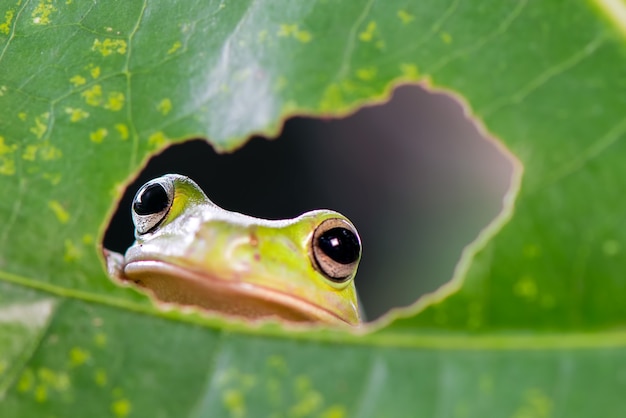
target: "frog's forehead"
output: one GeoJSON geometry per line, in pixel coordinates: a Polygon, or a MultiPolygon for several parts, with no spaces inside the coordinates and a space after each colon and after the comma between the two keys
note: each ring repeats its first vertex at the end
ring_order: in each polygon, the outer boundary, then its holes
{"type": "Polygon", "coordinates": [[[185,176],[174,174],[167,174],[156,180],[169,181],[173,184],[174,192],[174,196],[171,209],[167,216],[171,222],[184,212],[188,212],[200,217],[204,220],[221,219],[235,222],[242,225],[254,225],[279,228],[288,227],[294,225],[300,225],[304,228],[328,218],[337,217],[343,218],[349,222],[344,216],[334,211],[322,209],[309,211],[295,218],[275,220],[263,219],[224,209],[212,202],[194,181],[185,176]]]}

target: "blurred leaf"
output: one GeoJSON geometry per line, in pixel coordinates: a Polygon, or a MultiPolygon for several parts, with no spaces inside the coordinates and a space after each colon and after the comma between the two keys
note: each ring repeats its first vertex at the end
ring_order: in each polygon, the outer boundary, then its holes
{"type": "Polygon", "coordinates": [[[0,416],[272,416],[408,416],[622,416],[626,383],[625,283],[624,177],[626,85],[624,4],[618,1],[572,3],[519,1],[461,2],[334,1],[282,2],[152,2],[15,1],[0,3],[0,218],[0,416]],[[153,151],[171,142],[202,135],[220,150],[233,150],[253,132],[275,133],[284,117],[292,113],[343,114],[364,102],[386,97],[392,83],[425,81],[463,95],[480,121],[524,164],[522,188],[518,172],[501,217],[465,252],[452,284],[374,332],[363,335],[334,330],[289,331],[273,325],[258,328],[190,314],[156,311],[144,296],[111,283],[104,272],[98,246],[115,196],[153,151]]]}

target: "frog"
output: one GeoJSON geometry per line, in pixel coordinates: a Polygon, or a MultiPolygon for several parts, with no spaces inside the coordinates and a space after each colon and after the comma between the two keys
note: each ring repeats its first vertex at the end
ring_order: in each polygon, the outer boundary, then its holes
{"type": "Polygon", "coordinates": [[[147,182],[139,188],[131,204],[135,241],[123,254],[105,249],[105,255],[109,276],[126,284],[133,283],[161,302],[195,307],[211,312],[253,321],[274,319],[295,323],[358,326],[363,322],[354,280],[362,252],[361,238],[351,221],[338,212],[325,209],[312,210],[294,218],[274,220],[259,218],[223,209],[210,200],[196,182],[181,174],[167,174],[147,182]]]}

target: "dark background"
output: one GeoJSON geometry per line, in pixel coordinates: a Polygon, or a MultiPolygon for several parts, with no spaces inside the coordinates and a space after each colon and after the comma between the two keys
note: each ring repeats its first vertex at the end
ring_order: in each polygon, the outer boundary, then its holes
{"type": "Polygon", "coordinates": [[[404,86],[397,89],[388,103],[363,108],[346,118],[328,119],[297,117],[288,119],[279,137],[271,140],[255,137],[241,149],[231,154],[218,154],[203,140],[194,140],[173,146],[153,158],[139,177],[128,189],[105,237],[104,247],[123,253],[133,240],[133,227],[130,216],[130,204],[137,189],[148,180],[166,173],[184,174],[195,180],[215,203],[227,209],[270,219],[293,217],[312,209],[327,208],[339,211],[351,219],[359,231],[363,244],[363,256],[356,279],[356,284],[368,318],[374,319],[393,307],[410,305],[423,293],[432,291],[450,279],[462,250],[500,212],[503,196],[509,185],[512,165],[489,140],[483,138],[463,112],[462,106],[448,95],[430,92],[418,86],[404,86]]]}

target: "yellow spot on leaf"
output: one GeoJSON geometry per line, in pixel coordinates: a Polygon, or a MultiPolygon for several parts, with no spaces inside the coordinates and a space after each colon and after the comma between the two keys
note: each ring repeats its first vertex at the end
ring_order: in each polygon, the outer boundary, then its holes
{"type": "Polygon", "coordinates": [[[119,92],[112,92],[108,94],[107,102],[104,107],[107,109],[114,111],[118,111],[122,109],[125,101],[125,97],[123,93],[119,92]]]}
{"type": "Polygon", "coordinates": [[[94,342],[98,347],[102,347],[106,346],[107,342],[107,338],[106,334],[100,332],[94,336],[94,342]]]}
{"type": "Polygon", "coordinates": [[[404,63],[400,65],[400,68],[403,78],[413,80],[415,80],[419,78],[419,73],[417,65],[408,63],[404,63]]]}
{"type": "Polygon", "coordinates": [[[46,112],[35,118],[35,126],[30,128],[30,132],[36,135],[37,138],[40,139],[43,137],[47,130],[47,125],[49,118],[49,112],[46,112]]]}
{"type": "Polygon", "coordinates": [[[68,262],[73,262],[81,258],[82,253],[81,249],[74,244],[70,239],[65,239],[64,246],[65,246],[64,261],[70,263],[68,262]]]}
{"type": "Polygon", "coordinates": [[[62,155],[62,151],[46,142],[40,148],[40,154],[42,159],[47,161],[52,160],[59,159],[62,155]]]}
{"type": "Polygon", "coordinates": [[[106,57],[114,53],[125,54],[127,49],[127,45],[126,41],[121,39],[116,39],[106,38],[100,42],[100,39],[96,38],[92,46],[92,51],[100,52],[102,56],[106,57]]]}
{"type": "Polygon", "coordinates": [[[1,157],[0,160],[0,174],[10,176],[15,174],[16,170],[15,163],[14,159],[6,157],[1,157]]]}
{"type": "Polygon", "coordinates": [[[22,112],[18,113],[18,118],[23,121],[25,121],[27,117],[27,116],[26,112],[22,112]]]}
{"type": "Polygon", "coordinates": [[[538,293],[537,283],[529,276],[524,276],[514,284],[514,292],[519,296],[526,299],[530,300],[535,299],[538,293]]]}
{"type": "Polygon", "coordinates": [[[615,240],[608,240],[604,242],[602,246],[602,250],[606,256],[612,257],[616,255],[620,252],[621,247],[619,242],[615,240]]]}
{"type": "Polygon", "coordinates": [[[164,98],[166,99],[161,100],[157,106],[157,110],[163,115],[166,115],[171,111],[172,107],[172,103],[170,99],[168,98],[164,98]]]}
{"type": "Polygon", "coordinates": [[[90,140],[95,143],[102,143],[104,139],[108,134],[108,130],[104,128],[100,128],[90,133],[90,140]]]}
{"type": "Polygon", "coordinates": [[[319,392],[311,388],[311,382],[308,377],[302,375],[297,377],[295,383],[295,387],[298,400],[296,404],[290,409],[290,416],[308,416],[313,414],[323,403],[323,398],[319,392]]]}
{"type": "Polygon", "coordinates": [[[48,368],[44,367],[37,370],[37,376],[40,382],[47,386],[52,388],[58,391],[63,391],[69,389],[70,383],[69,376],[64,372],[57,372],[48,368]]]}
{"type": "Polygon", "coordinates": [[[7,35],[10,33],[11,26],[15,13],[13,10],[9,10],[5,12],[5,18],[4,22],[0,25],[0,33],[7,35]]]}
{"type": "Polygon", "coordinates": [[[448,44],[452,43],[452,37],[449,33],[445,32],[442,32],[440,35],[441,38],[444,43],[448,44]]]}
{"type": "Polygon", "coordinates": [[[523,249],[523,254],[525,258],[533,259],[534,258],[538,257],[540,254],[540,249],[537,245],[529,244],[530,245],[526,245],[523,249]]]}
{"type": "Polygon", "coordinates": [[[39,384],[35,389],[35,400],[40,403],[46,402],[47,398],[47,388],[44,384],[39,384]]]}
{"type": "Polygon", "coordinates": [[[125,124],[119,123],[120,124],[115,124],[114,127],[117,131],[119,134],[122,140],[127,140],[129,136],[129,132],[128,128],[125,124]]]}
{"type": "Polygon", "coordinates": [[[49,181],[52,185],[56,185],[60,183],[62,176],[60,173],[44,173],[43,176],[44,179],[49,181]]]}
{"type": "Polygon", "coordinates": [[[345,105],[343,93],[339,85],[335,83],[332,83],[327,86],[322,95],[320,106],[321,110],[328,111],[346,106],[345,105]]]}
{"type": "Polygon", "coordinates": [[[257,381],[255,376],[251,374],[241,374],[239,377],[239,384],[242,388],[247,390],[250,389],[255,386],[257,381]]]}
{"type": "Polygon", "coordinates": [[[357,70],[356,73],[357,78],[358,78],[365,81],[369,81],[375,78],[375,77],[377,73],[377,69],[374,67],[368,67],[366,68],[362,68],[357,70]]]}
{"type": "Polygon", "coordinates": [[[127,399],[119,399],[112,403],[111,407],[111,411],[113,412],[116,417],[125,417],[130,413],[131,409],[131,404],[129,400],[127,399]]]}
{"type": "Polygon", "coordinates": [[[8,89],[6,85],[2,85],[1,87],[0,85],[0,97],[4,96],[5,93],[8,89]]]}
{"type": "Polygon", "coordinates": [[[65,109],[66,114],[70,114],[70,122],[77,122],[86,118],[89,117],[89,113],[82,109],[67,107],[65,109]]]}
{"type": "Polygon", "coordinates": [[[32,389],[35,382],[35,377],[33,371],[27,367],[21,375],[19,380],[17,384],[17,388],[18,392],[24,393],[29,391],[32,389]]]}
{"type": "Polygon", "coordinates": [[[344,418],[347,416],[347,412],[345,407],[340,405],[333,405],[325,409],[321,414],[321,418],[344,418]]]}
{"type": "Polygon", "coordinates": [[[225,391],[222,397],[223,402],[232,417],[241,417],[245,416],[246,410],[245,406],[244,399],[242,392],[234,389],[229,390],[225,391]]]}
{"type": "Polygon", "coordinates": [[[90,69],[90,74],[93,79],[95,79],[99,77],[101,71],[99,66],[95,66],[90,69]]]}
{"type": "Polygon", "coordinates": [[[13,153],[17,148],[17,144],[7,145],[3,136],[0,136],[0,156],[2,156],[6,154],[13,153]]]}
{"type": "Polygon", "coordinates": [[[373,38],[375,34],[377,26],[376,22],[372,21],[370,21],[367,25],[365,30],[361,32],[358,36],[361,41],[366,42],[372,41],[373,38]]]}
{"type": "Polygon", "coordinates": [[[38,146],[32,145],[27,145],[22,155],[22,159],[29,161],[34,161],[36,157],[37,147],[38,146]]]}
{"type": "Polygon", "coordinates": [[[257,37],[257,41],[260,43],[264,42],[268,37],[268,31],[266,30],[262,30],[258,32],[257,37]]]}
{"type": "Polygon", "coordinates": [[[154,133],[148,138],[148,144],[156,148],[160,148],[168,142],[168,139],[163,132],[159,131],[154,133]]]}
{"type": "Polygon", "coordinates": [[[514,418],[547,418],[551,416],[553,402],[544,394],[537,389],[531,389],[526,392],[523,404],[516,410],[512,416],[514,418]]]}
{"type": "Polygon", "coordinates": [[[303,43],[307,43],[311,41],[312,37],[311,33],[307,31],[301,30],[303,31],[297,31],[294,35],[297,40],[303,43]]]}
{"type": "Polygon", "coordinates": [[[303,43],[307,43],[311,41],[312,37],[311,33],[305,30],[301,30],[297,24],[281,24],[278,33],[278,37],[291,37],[303,43]]]}
{"type": "Polygon", "coordinates": [[[288,37],[292,35],[298,28],[298,25],[294,24],[289,24],[291,25],[285,24],[281,24],[279,29],[278,36],[284,37],[288,37]]]}
{"type": "Polygon", "coordinates": [[[344,110],[348,108],[347,102],[345,99],[345,95],[353,95],[357,90],[357,86],[352,80],[343,80],[340,84],[334,83],[329,84],[322,94],[320,105],[321,109],[325,111],[331,111],[344,110]]]}
{"type": "Polygon", "coordinates": [[[40,0],[38,4],[33,11],[31,15],[34,24],[42,25],[46,25],[50,23],[50,18],[51,14],[57,10],[53,4],[53,0],[40,0]]]}
{"type": "Polygon", "coordinates": [[[58,201],[54,200],[48,202],[48,206],[54,213],[57,218],[57,220],[63,224],[67,223],[69,221],[70,217],[69,213],[68,213],[62,205],[58,201]]]}
{"type": "Polygon", "coordinates": [[[177,51],[182,47],[182,43],[180,41],[176,41],[170,48],[167,52],[168,55],[171,54],[175,53],[177,51]]]}
{"type": "Polygon", "coordinates": [[[98,106],[102,104],[103,100],[102,87],[98,83],[90,88],[85,90],[81,94],[87,104],[93,106],[98,106]]]}
{"type": "Polygon", "coordinates": [[[105,370],[101,368],[100,368],[95,371],[94,376],[94,380],[97,385],[101,387],[107,386],[106,385],[108,381],[108,377],[107,374],[105,370]]]}
{"type": "Polygon", "coordinates": [[[69,81],[76,87],[83,85],[86,83],[86,79],[82,76],[78,75],[74,75],[76,76],[71,77],[69,81]]]}
{"type": "Polygon", "coordinates": [[[76,367],[85,364],[90,357],[90,353],[86,350],[79,347],[74,347],[70,350],[69,357],[71,366],[76,367]]]}
{"type": "Polygon", "coordinates": [[[305,375],[300,375],[296,377],[295,386],[296,390],[299,392],[304,392],[308,391],[311,387],[311,382],[309,378],[305,375]]]}
{"type": "Polygon", "coordinates": [[[397,13],[398,18],[400,19],[403,24],[407,24],[411,22],[415,19],[413,15],[404,10],[399,10],[397,13]]]}
{"type": "Polygon", "coordinates": [[[89,245],[93,244],[94,240],[94,239],[93,235],[89,234],[85,234],[84,236],[83,234],[82,240],[83,244],[88,245],[89,245]]]}
{"type": "Polygon", "coordinates": [[[278,372],[285,373],[288,371],[287,365],[284,358],[280,356],[276,355],[271,355],[267,360],[267,365],[278,372]]]}

